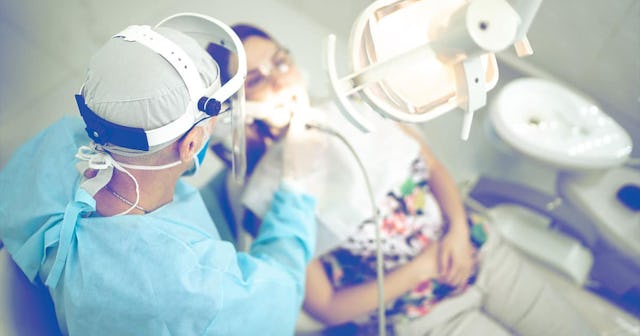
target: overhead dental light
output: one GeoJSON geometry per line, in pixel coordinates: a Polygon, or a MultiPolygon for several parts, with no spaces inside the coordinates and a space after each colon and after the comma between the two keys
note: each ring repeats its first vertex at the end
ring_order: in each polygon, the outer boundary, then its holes
{"type": "Polygon", "coordinates": [[[474,112],[486,104],[486,93],[496,85],[498,78],[498,68],[494,53],[501,51],[514,44],[519,57],[533,53],[525,35],[542,0],[380,0],[373,3],[360,14],[352,28],[350,39],[350,64],[352,73],[341,78],[337,74],[335,58],[335,35],[329,35],[327,48],[326,63],[331,85],[341,110],[352,123],[364,132],[369,131],[372,127],[366,116],[354,108],[349,98],[353,96],[359,96],[381,115],[398,121],[414,123],[425,122],[450,111],[461,109],[464,113],[461,137],[466,140],[469,134],[474,112]]]}

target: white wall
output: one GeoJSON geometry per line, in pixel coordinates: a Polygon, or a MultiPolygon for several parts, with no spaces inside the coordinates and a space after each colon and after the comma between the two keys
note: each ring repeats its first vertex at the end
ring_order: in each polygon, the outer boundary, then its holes
{"type": "Polygon", "coordinates": [[[535,45],[536,54],[532,56],[530,61],[566,80],[604,103],[609,104],[620,112],[634,114],[635,119],[640,119],[640,2],[633,0],[600,1],[595,0],[544,1],[531,29],[530,38],[535,45]]]}
{"type": "Polygon", "coordinates": [[[529,32],[529,38],[536,53],[524,60],[550,73],[595,99],[605,111],[620,122],[634,137],[634,156],[640,156],[640,2],[636,0],[616,0],[612,1],[590,0],[546,0],[542,4],[529,32]]]}
{"type": "MultiPolygon", "coordinates": [[[[612,1],[592,0],[544,0],[530,28],[529,37],[535,52],[533,56],[522,59],[525,65],[533,65],[548,73],[557,79],[585,93],[595,99],[601,107],[624,125],[634,137],[636,145],[635,156],[640,156],[640,0],[616,0],[612,1]]],[[[349,1],[335,0],[316,1],[312,0],[278,0],[282,2],[311,14],[315,19],[347,37],[351,27],[351,23],[361,10],[374,1],[368,0],[353,0],[349,1]]],[[[503,52],[508,56],[514,53],[510,50],[503,52]]]]}
{"type": "MultiPolygon", "coordinates": [[[[500,83],[488,96],[489,103],[498,89],[510,80],[532,74],[522,73],[525,68],[533,73],[555,79],[591,97],[629,132],[634,141],[633,156],[640,157],[640,1],[634,0],[544,0],[530,28],[529,38],[534,50],[534,55],[520,59],[516,59],[512,47],[500,54],[500,83]]],[[[457,135],[461,118],[458,113],[450,113],[420,126],[432,143],[433,149],[449,167],[457,179],[462,180],[470,178],[480,173],[528,182],[548,191],[553,191],[556,170],[532,160],[527,160],[496,144],[486,129],[486,108],[477,111],[469,142],[462,142],[457,135]]],[[[341,0],[277,0],[313,15],[315,19],[346,37],[350,32],[351,24],[361,10],[374,1],[367,0],[354,0],[346,2],[341,0]]]]}
{"type": "Polygon", "coordinates": [[[10,156],[19,145],[63,115],[78,115],[73,96],[81,87],[91,55],[112,35],[131,24],[154,24],[166,16],[179,12],[192,11],[209,15],[231,24],[242,21],[259,25],[281,39],[281,43],[290,47],[298,62],[306,71],[312,93],[316,96],[327,96],[321,54],[325,37],[330,33],[330,29],[315,21],[305,13],[275,0],[236,0],[232,1],[216,0],[147,0],[141,1],[119,0],[106,1],[94,0],[78,0],[42,1],[29,0],[25,1],[0,1],[0,41],[2,48],[0,59],[0,167],[4,166],[10,156]]]}
{"type": "MultiPolygon", "coordinates": [[[[214,0],[155,0],[135,1],[63,0],[55,2],[29,0],[25,1],[0,1],[0,39],[3,49],[0,59],[0,159],[1,168],[18,145],[62,115],[78,115],[72,96],[80,87],[89,58],[109,36],[130,24],[153,24],[163,17],[178,11],[198,11],[231,23],[242,21],[253,22],[266,28],[291,48],[297,60],[307,71],[312,92],[316,97],[328,96],[322,58],[323,45],[326,35],[332,32],[339,33],[338,52],[346,52],[346,40],[353,21],[361,9],[373,2],[369,0],[236,0],[232,1],[214,0]]],[[[523,60],[546,71],[595,98],[605,110],[621,121],[635,138],[635,154],[640,152],[640,74],[640,2],[636,0],[603,1],[599,0],[545,0],[542,5],[529,34],[536,54],[523,60]]]]}

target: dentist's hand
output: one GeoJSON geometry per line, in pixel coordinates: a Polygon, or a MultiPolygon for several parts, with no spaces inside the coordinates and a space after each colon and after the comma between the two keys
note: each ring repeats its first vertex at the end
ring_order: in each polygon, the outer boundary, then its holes
{"type": "MultiPolygon", "coordinates": [[[[283,178],[287,183],[291,183],[302,190],[301,191],[313,193],[318,191],[318,186],[312,184],[312,178],[316,174],[320,172],[327,146],[327,135],[315,129],[311,129],[306,126],[310,119],[310,113],[307,111],[297,111],[292,118],[284,141],[283,154],[283,178]]],[[[317,185],[318,179],[315,179],[316,183],[317,185]]]]}

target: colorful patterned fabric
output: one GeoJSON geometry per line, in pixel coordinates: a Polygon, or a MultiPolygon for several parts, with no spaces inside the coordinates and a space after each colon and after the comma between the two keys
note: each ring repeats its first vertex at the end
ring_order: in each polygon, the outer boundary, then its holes
{"type": "MultiPolygon", "coordinates": [[[[429,172],[423,159],[419,157],[414,160],[409,169],[408,176],[401,185],[389,191],[378,207],[381,220],[381,245],[384,256],[384,266],[385,274],[406,263],[412,259],[433,242],[442,239],[447,227],[436,199],[429,187],[429,172]]],[[[369,219],[361,224],[356,232],[338,247],[320,258],[331,282],[336,290],[343,288],[368,282],[376,279],[376,261],[375,226],[373,220],[369,219]]],[[[466,288],[453,288],[444,284],[440,284],[435,280],[429,280],[421,284],[386,307],[387,322],[392,325],[403,320],[416,318],[428,314],[432,307],[445,297],[461,293],[466,288]]],[[[469,222],[476,247],[484,241],[484,231],[481,224],[481,218],[474,214],[469,214],[469,222]]],[[[374,331],[377,326],[377,315],[375,310],[368,316],[356,322],[361,326],[361,333],[366,334],[366,330],[374,331]]],[[[470,279],[470,284],[475,279],[477,269],[470,279]]]]}

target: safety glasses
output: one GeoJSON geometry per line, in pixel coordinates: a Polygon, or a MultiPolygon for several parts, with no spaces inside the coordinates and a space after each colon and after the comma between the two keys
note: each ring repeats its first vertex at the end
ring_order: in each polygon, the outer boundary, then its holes
{"type": "Polygon", "coordinates": [[[293,59],[288,49],[278,46],[278,47],[271,57],[270,61],[266,62],[255,68],[248,71],[245,83],[245,87],[248,94],[259,91],[268,85],[269,79],[275,74],[281,75],[289,72],[293,64],[293,59]]]}

